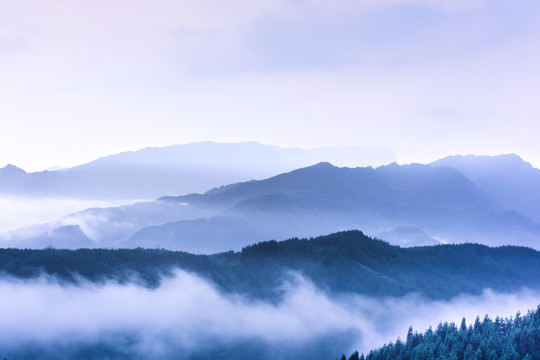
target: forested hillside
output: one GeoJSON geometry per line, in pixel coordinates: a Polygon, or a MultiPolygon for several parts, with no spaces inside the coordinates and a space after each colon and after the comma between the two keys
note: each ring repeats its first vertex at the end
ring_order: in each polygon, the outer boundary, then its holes
{"type": "MultiPolygon", "coordinates": [[[[540,306],[534,311],[529,311],[524,317],[518,312],[514,318],[502,319],[498,317],[493,320],[486,316],[482,321],[477,317],[473,325],[467,326],[464,318],[459,327],[452,323],[440,323],[434,331],[431,327],[424,334],[415,332],[410,327],[405,341],[397,339],[395,343],[391,343],[360,357],[357,351],[350,356],[349,360],[392,360],[396,359],[411,360],[445,359],[458,360],[494,360],[498,359],[519,360],[540,359],[540,306]]],[[[342,360],[346,359],[344,354],[342,360]]]]}
{"type": "Polygon", "coordinates": [[[300,274],[314,282],[317,286],[334,294],[353,293],[375,296],[400,296],[414,291],[434,299],[446,299],[463,293],[480,294],[485,287],[498,291],[514,291],[523,288],[540,289],[540,252],[527,248],[509,246],[494,248],[476,244],[444,245],[410,248],[400,248],[366,236],[361,231],[348,231],[310,239],[292,239],[280,242],[274,241],[263,242],[243,248],[240,252],[229,252],[212,255],[199,255],[156,249],[119,249],[115,250],[97,249],[62,250],[48,249],[38,250],[0,249],[0,271],[14,277],[29,278],[45,275],[55,276],[66,282],[76,282],[82,279],[93,281],[115,280],[120,282],[141,281],[152,288],[158,286],[162,278],[173,274],[175,268],[181,268],[210,280],[222,290],[247,294],[263,298],[279,299],[280,287],[284,281],[295,281],[295,274],[300,274]]]}

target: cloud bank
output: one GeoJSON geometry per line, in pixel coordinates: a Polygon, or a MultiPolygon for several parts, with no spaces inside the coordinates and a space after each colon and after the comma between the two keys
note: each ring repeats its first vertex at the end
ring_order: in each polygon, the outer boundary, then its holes
{"type": "Polygon", "coordinates": [[[464,315],[470,324],[477,315],[506,316],[536,308],[539,294],[526,289],[516,294],[503,294],[485,290],[481,296],[462,296],[446,301],[433,302],[416,295],[399,298],[376,299],[355,295],[332,297],[318,289],[308,281],[298,276],[295,281],[284,285],[285,294],[281,302],[273,303],[251,299],[238,294],[223,294],[207,281],[178,269],[174,277],[164,280],[159,288],[148,289],[134,282],[123,285],[111,282],[106,284],[85,283],[65,286],[50,278],[25,281],[3,278],[0,282],[0,316],[2,323],[0,330],[0,343],[13,354],[31,345],[49,353],[59,348],[104,344],[124,353],[168,357],[179,353],[190,354],[205,351],[216,346],[232,346],[236,344],[258,344],[268,351],[284,346],[296,349],[326,347],[318,356],[336,356],[356,350],[364,352],[405,335],[409,325],[421,332],[442,320],[459,322],[464,315]]]}

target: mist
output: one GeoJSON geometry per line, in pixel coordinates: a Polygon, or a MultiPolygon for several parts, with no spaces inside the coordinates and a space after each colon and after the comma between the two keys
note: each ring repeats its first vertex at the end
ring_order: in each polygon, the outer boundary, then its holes
{"type": "MultiPolygon", "coordinates": [[[[6,247],[19,247],[42,248],[50,245],[58,247],[71,248],[103,246],[109,247],[127,239],[139,227],[173,220],[180,216],[190,217],[187,213],[191,210],[181,204],[174,206],[155,201],[135,199],[116,200],[88,200],[53,198],[40,199],[22,198],[2,198],[0,202],[0,242],[6,247]],[[62,241],[57,241],[63,236],[56,231],[64,227],[75,227],[80,229],[80,233],[72,232],[62,241]],[[77,242],[77,237],[85,238],[87,243],[77,242]]],[[[196,211],[192,216],[199,215],[196,211]]]]}
{"type": "Polygon", "coordinates": [[[85,200],[69,198],[34,198],[12,197],[4,197],[0,199],[0,234],[16,229],[30,226],[39,223],[51,222],[70,214],[90,208],[101,207],[108,207],[134,203],[137,200],[106,201],[104,200],[85,200]]]}
{"type": "Polygon", "coordinates": [[[356,350],[365,352],[401,337],[405,338],[409,325],[422,332],[442,321],[453,321],[458,323],[464,316],[470,324],[477,316],[508,317],[537,307],[540,293],[525,289],[513,294],[496,293],[487,289],[479,296],[462,295],[447,301],[431,301],[416,293],[400,298],[373,298],[356,295],[332,296],[317,288],[308,280],[297,274],[289,281],[283,283],[284,297],[276,303],[252,299],[244,295],[219,292],[208,280],[177,269],[173,277],[164,279],[158,288],[152,289],[143,286],[135,280],[126,284],[111,282],[98,284],[81,280],[77,285],[66,285],[49,276],[31,280],[4,278],[0,280],[0,316],[2,323],[0,330],[0,342],[7,358],[15,354],[23,354],[34,349],[51,357],[61,358],[59,351],[65,356],[75,356],[80,349],[106,348],[115,353],[166,358],[177,357],[180,353],[187,357],[197,358],[201,354],[240,346],[242,352],[256,350],[258,359],[277,355],[284,358],[308,354],[314,358],[333,359],[356,350]],[[246,350],[243,344],[252,348],[246,350]]]}

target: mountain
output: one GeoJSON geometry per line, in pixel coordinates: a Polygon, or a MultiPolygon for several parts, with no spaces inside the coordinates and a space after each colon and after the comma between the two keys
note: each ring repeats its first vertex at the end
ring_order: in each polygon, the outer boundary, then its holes
{"type": "MultiPolygon", "coordinates": [[[[352,229],[362,229],[368,234],[377,235],[396,244],[411,246],[420,244],[476,242],[493,245],[515,244],[539,248],[540,225],[517,212],[506,210],[457,170],[451,168],[419,164],[403,165],[392,164],[375,168],[339,168],[326,162],[261,180],[237,183],[212,189],[205,193],[161,198],[155,201],[114,208],[90,209],[42,226],[42,232],[49,233],[55,228],[68,225],[78,225],[97,247],[160,247],[197,253],[208,253],[239,249],[243,246],[259,241],[294,237],[311,237],[320,234],[352,229]]],[[[24,247],[28,239],[23,231],[9,234],[9,246],[24,247]]],[[[38,225],[32,231],[39,234],[38,225]]],[[[50,241],[44,246],[56,244],[50,241]]]]}
{"type": "Polygon", "coordinates": [[[374,147],[315,148],[311,149],[283,148],[251,142],[237,143],[223,143],[201,142],[157,148],[148,148],[132,152],[125,152],[101,158],[86,164],[66,169],[28,173],[10,164],[0,170],[0,194],[35,197],[62,197],[82,199],[151,199],[166,195],[174,195],[205,191],[211,188],[225,184],[254,179],[262,179],[280,173],[316,163],[322,160],[335,161],[344,165],[356,166],[379,165],[395,161],[395,155],[387,149],[374,147]]]}
{"type": "Polygon", "coordinates": [[[483,190],[506,210],[515,210],[535,221],[540,223],[540,170],[533,167],[530,163],[526,162],[518,156],[513,154],[494,156],[476,156],[472,155],[462,156],[451,156],[435,161],[431,165],[451,167],[459,171],[472,181],[479,188],[483,190]]]}
{"type": "MultiPolygon", "coordinates": [[[[61,250],[0,249],[0,269],[3,293],[8,301],[3,319],[8,321],[1,356],[6,358],[89,359],[133,359],[149,353],[148,358],[171,359],[331,359],[342,352],[370,348],[397,337],[395,330],[405,328],[414,318],[441,319],[446,305],[456,313],[475,305],[480,309],[490,309],[501,296],[510,302],[494,306],[512,306],[524,300],[521,295],[535,299],[540,289],[540,252],[528,248],[508,246],[492,248],[476,244],[444,245],[413,248],[400,248],[366,236],[358,231],[348,231],[310,239],[290,239],[282,242],[268,241],[245,247],[240,251],[206,255],[197,255],[160,249],[95,249],[61,250]],[[34,336],[33,328],[49,330],[44,341],[34,336]],[[44,319],[29,329],[26,321],[17,327],[21,319],[44,319]],[[158,344],[158,352],[151,352],[158,344]]],[[[455,336],[455,327],[440,332],[446,342],[432,344],[447,352],[453,349],[451,345],[469,335],[455,336]]],[[[524,346],[530,346],[529,335],[509,338],[524,346]]],[[[420,344],[422,339],[407,337],[407,346],[420,344]]],[[[474,335],[470,340],[475,347],[484,341],[474,335]]],[[[488,346],[499,346],[491,341],[493,334],[485,334],[488,346]]]]}
{"type": "Polygon", "coordinates": [[[412,293],[419,293],[431,299],[445,299],[464,294],[480,295],[485,288],[503,292],[517,291],[525,287],[532,289],[540,289],[540,252],[528,248],[509,246],[493,248],[477,244],[445,245],[401,248],[367,236],[359,231],[348,231],[307,239],[294,238],[284,241],[267,241],[247,246],[237,253],[232,251],[210,255],[197,255],[160,249],[123,249],[113,250],[99,249],[59,250],[52,249],[36,250],[0,249],[0,272],[22,278],[35,278],[45,274],[58,277],[69,282],[77,282],[82,280],[103,281],[114,279],[124,282],[134,278],[134,274],[149,287],[159,286],[160,282],[179,268],[207,278],[223,291],[246,294],[262,299],[278,299],[283,290],[281,286],[284,279],[291,279],[291,274],[297,273],[312,281],[319,288],[327,290],[334,295],[351,293],[377,297],[400,296],[412,293]]]}
{"type": "Polygon", "coordinates": [[[7,164],[4,168],[0,168],[0,187],[4,192],[8,192],[10,193],[16,191],[18,184],[25,181],[27,175],[25,171],[11,164],[7,164]]]}
{"type": "MultiPolygon", "coordinates": [[[[350,229],[363,229],[370,234],[382,234],[400,227],[413,227],[439,242],[479,242],[489,244],[518,244],[536,247],[540,236],[540,225],[513,211],[505,211],[493,200],[455,169],[416,164],[400,166],[395,164],[374,168],[337,168],[326,162],[263,180],[235,184],[211,190],[203,195],[191,195],[161,199],[170,202],[188,203],[192,206],[215,209],[222,208],[222,214],[245,219],[265,237],[279,239],[294,236],[307,237],[329,232],[350,229]]],[[[144,235],[138,232],[129,240],[138,246],[143,246],[154,238],[164,235],[145,231],[144,235]]],[[[214,237],[216,249],[225,250],[222,246],[235,238],[216,233],[214,237]]],[[[182,222],[166,225],[171,232],[182,233],[186,225],[182,222]]],[[[179,236],[170,246],[176,246],[185,239],[179,236]]],[[[410,236],[402,233],[403,245],[410,236]]],[[[198,252],[197,248],[189,248],[185,250],[198,252]]],[[[389,236],[387,240],[395,240],[395,236],[389,236]]]]}

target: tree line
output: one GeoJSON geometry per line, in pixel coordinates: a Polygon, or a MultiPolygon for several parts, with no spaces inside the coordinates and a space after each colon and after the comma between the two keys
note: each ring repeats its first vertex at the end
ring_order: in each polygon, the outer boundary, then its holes
{"type": "Polygon", "coordinates": [[[296,280],[291,274],[300,274],[330,294],[355,293],[373,297],[386,296],[401,296],[413,292],[421,293],[428,298],[444,300],[464,293],[479,295],[485,287],[500,292],[518,291],[522,288],[540,289],[540,252],[529,248],[509,246],[493,248],[477,244],[446,245],[406,248],[397,247],[380,240],[370,238],[359,231],[347,231],[308,239],[295,238],[284,241],[267,241],[245,247],[239,252],[232,251],[211,255],[199,255],[161,249],[84,249],[74,250],[52,249],[35,250],[27,249],[0,249],[0,274],[21,278],[32,278],[44,275],[51,276],[67,282],[76,282],[82,279],[96,282],[114,280],[124,283],[135,279],[151,287],[158,287],[163,278],[173,276],[177,268],[193,273],[210,281],[223,291],[244,294],[251,297],[279,300],[283,282],[296,280]]]}
{"type": "MultiPolygon", "coordinates": [[[[423,333],[413,332],[412,326],[409,328],[405,342],[399,339],[370,352],[366,355],[355,352],[349,356],[348,360],[505,360],[527,360],[540,359],[540,306],[534,311],[529,311],[524,317],[518,312],[515,317],[507,318],[496,317],[494,321],[486,315],[482,321],[477,317],[473,324],[467,326],[464,318],[459,326],[454,323],[441,323],[434,329],[430,328],[423,333]]],[[[340,360],[347,360],[344,354],[340,360]]]]}

